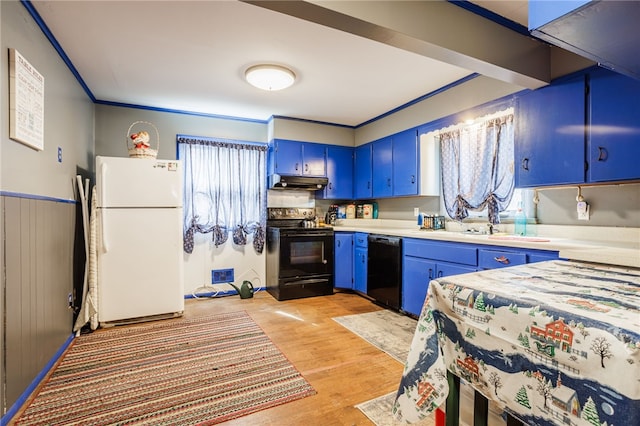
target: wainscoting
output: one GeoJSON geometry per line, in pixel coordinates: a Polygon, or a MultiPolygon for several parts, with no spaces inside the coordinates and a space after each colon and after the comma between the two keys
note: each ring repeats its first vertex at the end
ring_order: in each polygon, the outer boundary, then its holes
{"type": "Polygon", "coordinates": [[[69,307],[69,295],[73,293],[73,253],[76,206],[74,201],[35,197],[3,194],[0,198],[1,221],[3,240],[4,296],[3,334],[5,339],[0,361],[5,366],[2,376],[4,392],[4,398],[0,405],[2,415],[9,410],[71,335],[73,312],[69,307]]]}

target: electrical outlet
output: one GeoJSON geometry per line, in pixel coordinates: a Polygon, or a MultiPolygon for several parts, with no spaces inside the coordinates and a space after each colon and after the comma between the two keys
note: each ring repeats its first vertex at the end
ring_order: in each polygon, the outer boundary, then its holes
{"type": "Polygon", "coordinates": [[[234,271],[233,267],[228,269],[220,269],[211,271],[212,279],[211,284],[216,284],[223,283],[234,282],[234,271]]]}
{"type": "Polygon", "coordinates": [[[590,207],[585,201],[581,201],[577,203],[577,206],[578,220],[583,220],[588,221],[589,219],[589,207],[590,207]]]}
{"type": "Polygon", "coordinates": [[[419,208],[414,208],[414,217],[418,217],[419,215],[419,208]]]}

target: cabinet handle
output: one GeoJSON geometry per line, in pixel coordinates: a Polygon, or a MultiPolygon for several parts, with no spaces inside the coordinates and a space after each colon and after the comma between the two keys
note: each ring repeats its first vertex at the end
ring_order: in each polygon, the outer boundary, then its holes
{"type": "Polygon", "coordinates": [[[527,171],[529,170],[529,160],[528,158],[524,158],[522,161],[522,168],[527,171]]]}
{"type": "Polygon", "coordinates": [[[391,179],[389,178],[388,177],[387,182],[388,187],[392,186],[391,185],[391,179]]]}
{"type": "Polygon", "coordinates": [[[371,183],[369,180],[367,183],[367,189],[370,189],[371,187],[371,183]]]}
{"type": "Polygon", "coordinates": [[[443,277],[443,273],[442,271],[438,271],[437,276],[439,278],[443,277]]]}
{"type": "Polygon", "coordinates": [[[509,265],[507,264],[511,264],[510,263],[509,259],[504,256],[499,256],[501,257],[494,257],[494,260],[502,264],[509,265]]]}
{"type": "Polygon", "coordinates": [[[428,269],[428,274],[429,280],[432,280],[434,278],[433,275],[433,269],[431,268],[428,269]]]}
{"type": "Polygon", "coordinates": [[[295,163],[295,170],[298,171],[299,167],[299,163],[295,163]]]}
{"type": "Polygon", "coordinates": [[[309,167],[308,163],[305,163],[305,172],[308,172],[309,171],[309,167]]]}
{"type": "Polygon", "coordinates": [[[415,182],[415,175],[411,175],[411,183],[414,184],[415,182]]]}
{"type": "Polygon", "coordinates": [[[333,187],[331,181],[328,186],[330,191],[331,189],[332,191],[333,187]]]}
{"type": "Polygon", "coordinates": [[[341,247],[341,240],[337,240],[336,242],[338,247],[341,247]]]}
{"type": "Polygon", "coordinates": [[[597,161],[606,161],[608,157],[608,153],[605,147],[598,147],[598,156],[597,161]]]}

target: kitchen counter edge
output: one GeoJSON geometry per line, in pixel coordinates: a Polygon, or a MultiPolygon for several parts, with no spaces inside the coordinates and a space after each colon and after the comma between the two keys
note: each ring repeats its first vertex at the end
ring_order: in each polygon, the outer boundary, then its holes
{"type": "Polygon", "coordinates": [[[535,241],[536,236],[527,241],[526,237],[522,240],[498,239],[491,239],[489,235],[477,235],[441,230],[436,231],[428,230],[395,228],[334,226],[334,232],[362,232],[372,234],[390,235],[411,238],[464,243],[492,246],[554,251],[559,251],[559,258],[581,261],[629,267],[640,268],[640,248],[631,244],[617,244],[613,242],[593,241],[582,241],[563,238],[544,237],[545,241],[535,241]]]}

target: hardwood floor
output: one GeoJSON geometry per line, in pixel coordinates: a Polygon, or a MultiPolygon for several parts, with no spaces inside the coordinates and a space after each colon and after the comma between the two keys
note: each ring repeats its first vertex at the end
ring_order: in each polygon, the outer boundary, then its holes
{"type": "Polygon", "coordinates": [[[366,299],[352,293],[337,293],[330,296],[316,297],[279,302],[266,292],[257,292],[252,299],[241,299],[237,296],[212,299],[192,299],[185,302],[185,317],[194,317],[218,313],[245,310],[264,331],[316,390],[316,395],[285,404],[224,423],[226,425],[276,425],[280,426],[317,425],[369,425],[373,424],[355,405],[396,390],[403,370],[402,364],[333,321],[332,317],[368,312],[383,309],[366,299]]]}

